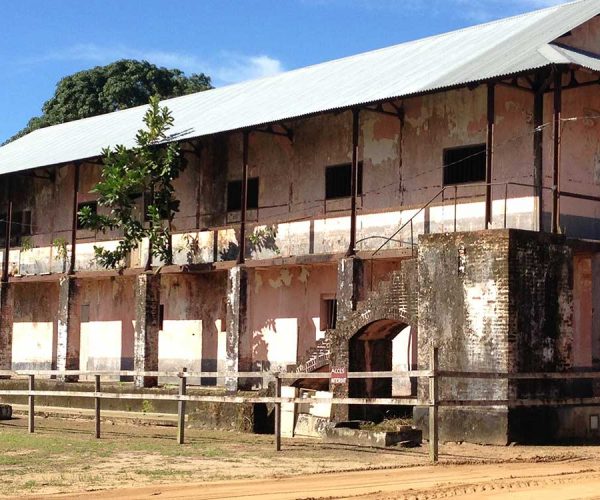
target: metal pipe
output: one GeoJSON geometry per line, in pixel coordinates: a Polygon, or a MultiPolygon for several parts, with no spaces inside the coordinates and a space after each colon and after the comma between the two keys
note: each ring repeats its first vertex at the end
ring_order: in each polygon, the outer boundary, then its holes
{"type": "Polygon", "coordinates": [[[240,240],[237,264],[245,264],[245,253],[246,231],[247,203],[248,166],[249,130],[243,130],[242,172],[241,207],[240,234],[240,240]]]}
{"type": "MultiPolygon", "coordinates": [[[[98,397],[95,398],[95,403],[94,407],[95,411],[95,438],[100,440],[101,434],[101,399],[98,397]]],[[[94,374],[94,391],[99,394],[101,390],[101,374],[94,374]]]]}
{"type": "Polygon", "coordinates": [[[543,231],[543,128],[542,130],[544,115],[544,94],[543,90],[538,90],[534,97],[533,122],[534,128],[533,144],[534,156],[534,192],[537,199],[537,223],[538,231],[543,231]]]}
{"type": "Polygon", "coordinates": [[[12,208],[13,206],[12,201],[9,201],[7,205],[7,218],[5,222],[5,241],[4,256],[2,272],[2,282],[8,282],[9,276],[9,261],[10,245],[12,218],[12,208]]]}
{"type": "Polygon", "coordinates": [[[453,227],[455,233],[457,230],[457,189],[458,189],[457,185],[454,185],[454,225],[453,227]]]}
{"type": "Polygon", "coordinates": [[[487,88],[487,133],[486,156],[486,184],[485,207],[485,229],[489,229],[489,227],[492,222],[492,188],[491,184],[492,180],[493,158],[494,129],[495,123],[495,83],[488,83],[487,88]]]}
{"type": "Polygon", "coordinates": [[[350,235],[350,242],[346,256],[352,256],[356,254],[356,230],[358,186],[358,180],[359,170],[358,166],[359,120],[360,109],[352,109],[352,153],[351,176],[351,212],[350,235]]]}
{"type": "Polygon", "coordinates": [[[438,390],[438,376],[437,374],[439,358],[438,348],[432,343],[430,349],[430,365],[429,367],[432,374],[429,378],[429,399],[430,403],[429,412],[429,453],[431,461],[435,464],[438,460],[438,440],[439,436],[438,429],[438,403],[439,399],[438,390]]]}
{"type": "Polygon", "coordinates": [[[71,257],[68,274],[71,275],[75,273],[76,248],[78,217],[78,197],[80,164],[74,164],[74,173],[73,196],[72,224],[71,233],[71,257]]]}
{"type": "Polygon", "coordinates": [[[505,185],[505,189],[504,208],[504,215],[503,226],[505,230],[507,227],[507,209],[508,189],[508,183],[506,183],[505,185]]]}
{"type": "Polygon", "coordinates": [[[28,433],[34,433],[35,429],[35,397],[31,394],[35,389],[35,375],[31,374],[28,377],[28,388],[30,393],[28,397],[28,433]]]}
{"type": "MultiPolygon", "coordinates": [[[[184,444],[185,438],[185,424],[186,402],[183,400],[178,400],[178,421],[177,440],[178,444],[184,444]]],[[[179,396],[185,396],[187,393],[187,379],[184,374],[187,372],[187,368],[183,366],[180,378],[179,391],[179,396]]]]}
{"type": "MultiPolygon", "coordinates": [[[[281,451],[281,403],[275,403],[275,433],[275,447],[276,451],[281,451]]],[[[281,379],[277,373],[275,381],[275,397],[280,399],[281,395],[281,379]]]]}
{"type": "Polygon", "coordinates": [[[561,136],[562,89],[562,72],[555,68],[554,79],[554,97],[553,120],[553,194],[552,217],[552,233],[559,233],[560,219],[560,207],[559,203],[560,189],[560,158],[561,136]]]}

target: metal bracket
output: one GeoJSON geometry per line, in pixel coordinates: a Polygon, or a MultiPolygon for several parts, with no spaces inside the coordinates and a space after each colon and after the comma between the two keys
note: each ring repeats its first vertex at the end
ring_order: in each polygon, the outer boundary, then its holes
{"type": "Polygon", "coordinates": [[[55,172],[51,170],[47,169],[43,169],[46,175],[41,175],[33,172],[21,173],[16,174],[20,176],[50,181],[51,182],[55,182],[56,176],[55,172]]]}
{"type": "Polygon", "coordinates": [[[374,106],[368,106],[361,109],[373,112],[390,116],[393,116],[399,119],[403,122],[404,118],[404,111],[403,107],[399,106],[392,102],[388,102],[384,104],[388,104],[396,110],[394,112],[385,110],[383,106],[384,103],[379,103],[374,106]]]}
{"type": "Polygon", "coordinates": [[[295,142],[294,141],[294,135],[292,129],[280,123],[275,125],[279,127],[284,130],[282,131],[276,130],[273,125],[269,125],[263,128],[258,128],[252,130],[258,132],[265,133],[273,135],[280,136],[288,138],[291,143],[295,142]]]}

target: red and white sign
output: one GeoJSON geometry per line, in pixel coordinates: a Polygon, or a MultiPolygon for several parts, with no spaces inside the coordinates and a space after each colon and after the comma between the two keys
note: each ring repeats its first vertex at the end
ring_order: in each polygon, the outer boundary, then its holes
{"type": "Polygon", "coordinates": [[[331,375],[331,383],[334,384],[346,384],[347,382],[347,369],[343,368],[332,368],[331,375]]]}

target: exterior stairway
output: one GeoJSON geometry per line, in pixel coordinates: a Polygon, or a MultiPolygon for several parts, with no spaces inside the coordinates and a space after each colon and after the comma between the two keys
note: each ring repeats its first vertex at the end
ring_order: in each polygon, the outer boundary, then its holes
{"type": "Polygon", "coordinates": [[[326,336],[318,341],[313,347],[306,352],[296,370],[297,373],[305,373],[314,372],[329,364],[330,352],[330,347],[327,332],[326,336]]]}
{"type": "MultiPolygon", "coordinates": [[[[405,276],[402,269],[398,269],[391,272],[386,279],[378,282],[374,289],[368,292],[365,298],[357,303],[356,310],[343,323],[353,322],[355,318],[363,315],[365,311],[372,309],[376,306],[381,307],[392,306],[398,306],[404,310],[409,309],[411,305],[403,301],[398,302],[398,296],[404,296],[405,294],[400,293],[405,287],[405,276]]],[[[296,370],[297,373],[308,373],[320,370],[328,365],[330,361],[330,334],[335,330],[327,330],[324,338],[319,340],[312,348],[307,351],[298,364],[296,370]]],[[[401,261],[403,266],[414,263],[416,259],[412,258],[401,261]]],[[[337,323],[336,329],[343,327],[343,324],[337,323]]]]}

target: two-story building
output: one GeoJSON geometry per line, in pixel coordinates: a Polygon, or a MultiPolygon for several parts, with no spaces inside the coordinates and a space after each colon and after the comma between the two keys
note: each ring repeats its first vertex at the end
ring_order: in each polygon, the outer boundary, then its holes
{"type": "MultiPolygon", "coordinates": [[[[170,140],[179,142],[188,166],[175,183],[181,206],[173,222],[174,265],[146,264],[149,243],[142,241],[122,271],[103,270],[93,261],[93,245],[115,246],[119,234],[95,234],[79,227],[76,213],[84,204],[101,211],[91,190],[100,178],[104,146],[132,145],[146,107],[135,108],[37,130],[0,148],[0,231],[3,271],[0,292],[0,369],[167,370],[182,368],[212,372],[341,368],[358,372],[426,367],[431,340],[439,346],[441,368],[509,372],[600,368],[600,118],[600,0],[580,1],[230,86],[164,101],[175,117],[170,140]]],[[[518,440],[536,427],[539,414],[505,405],[491,408],[446,409],[442,413],[442,438],[464,439],[469,431],[492,443],[518,440]]],[[[562,388],[492,380],[444,383],[441,395],[508,400],[562,388]]],[[[334,393],[361,396],[410,396],[416,389],[411,380],[377,379],[330,387],[334,393]]],[[[213,377],[194,382],[205,385],[245,386],[253,381],[213,377]]],[[[596,408],[557,409],[558,420],[600,411],[596,408]]],[[[600,395],[598,386],[582,384],[570,389],[580,395],[600,395]]],[[[347,418],[348,408],[336,408],[334,418],[347,418]]],[[[157,383],[138,376],[137,385],[157,383]]]]}

